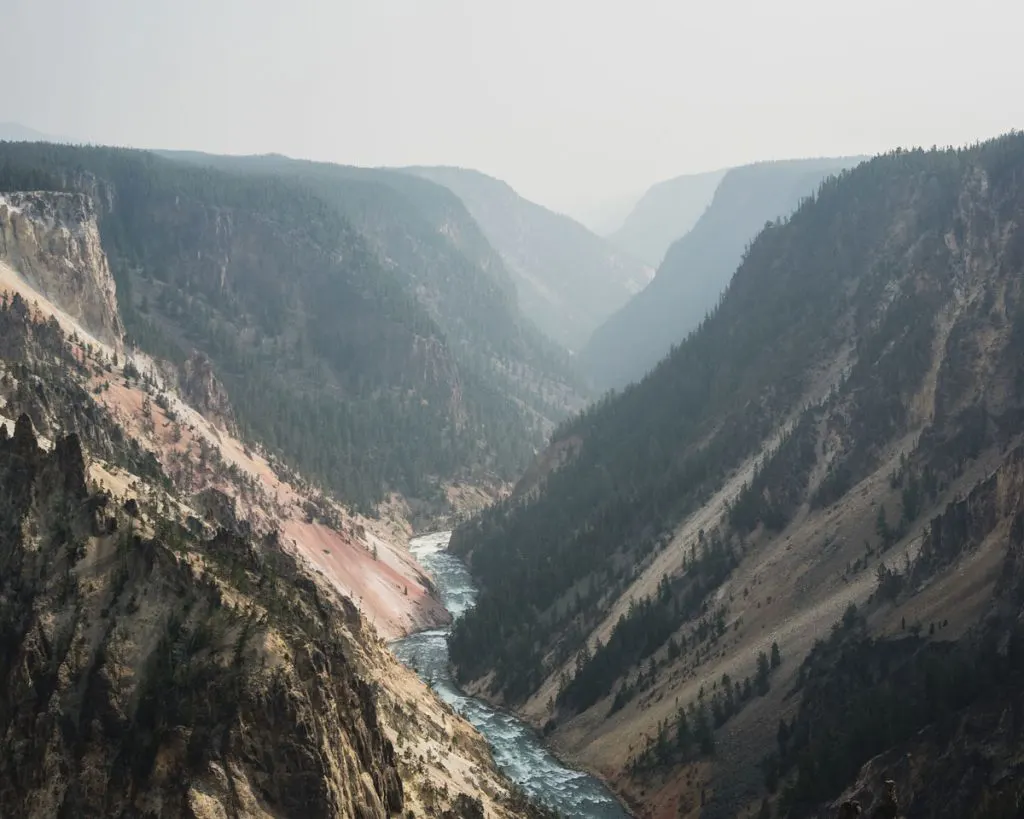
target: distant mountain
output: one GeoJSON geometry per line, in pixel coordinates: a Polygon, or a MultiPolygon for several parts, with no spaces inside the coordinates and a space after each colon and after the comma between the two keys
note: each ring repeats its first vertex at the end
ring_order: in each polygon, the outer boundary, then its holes
{"type": "Polygon", "coordinates": [[[71,141],[62,137],[46,134],[29,127],[13,122],[0,122],[0,141],[35,142],[45,142],[66,143],[71,141]]]}
{"type": "Polygon", "coordinates": [[[647,190],[623,221],[620,227],[608,236],[610,242],[655,267],[660,264],[668,247],[676,240],[684,236],[696,223],[713,198],[715,191],[726,172],[722,170],[681,176],[658,183],[647,190]]]}
{"type": "Polygon", "coordinates": [[[572,219],[524,199],[505,183],[476,171],[446,167],[417,167],[404,169],[409,173],[443,185],[461,199],[501,258],[514,279],[522,311],[545,333],[570,349],[578,351],[596,327],[646,285],[651,275],[648,266],[622,252],[572,219]]]}
{"type": "Polygon", "coordinates": [[[594,202],[587,202],[562,209],[569,215],[598,235],[604,237],[608,237],[621,227],[623,223],[641,197],[643,190],[626,193],[622,193],[594,202]]]}
{"type": "Polygon", "coordinates": [[[670,247],[652,283],[596,330],[581,354],[583,368],[598,389],[621,387],[640,378],[698,325],[708,311],[715,305],[742,258],[745,248],[767,222],[788,216],[804,198],[812,194],[825,177],[861,162],[861,157],[764,162],[728,170],[718,185],[711,203],[692,229],[670,247]]]}

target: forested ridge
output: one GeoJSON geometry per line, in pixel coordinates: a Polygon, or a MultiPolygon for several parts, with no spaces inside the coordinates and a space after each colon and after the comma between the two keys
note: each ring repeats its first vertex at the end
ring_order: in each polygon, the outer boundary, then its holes
{"type": "Polygon", "coordinates": [[[711,315],[643,381],[605,399],[559,427],[553,445],[572,443],[573,457],[546,478],[539,492],[518,493],[456,529],[451,548],[468,559],[482,589],[476,608],[457,623],[451,639],[452,658],[464,682],[492,673],[492,693],[512,703],[525,700],[554,669],[576,656],[576,672],[562,686],[559,705],[572,714],[615,692],[617,701],[649,676],[630,672],[639,662],[664,663],[675,647],[705,657],[708,650],[687,623],[714,617],[707,596],[754,545],[747,535],[758,529],[782,530],[798,507],[834,504],[875,466],[883,447],[917,424],[913,399],[934,377],[936,412],[905,472],[891,479],[904,493],[903,523],[894,519],[879,531],[879,541],[889,543],[983,446],[1007,434],[1024,384],[1019,329],[1024,323],[1018,273],[1024,265],[1024,233],[1016,229],[1024,210],[1024,136],[1013,134],[966,150],[893,152],[830,179],[787,220],[767,225],[747,250],[729,289],[711,315]],[[596,651],[584,641],[652,555],[665,545],[678,522],[720,487],[726,477],[779,429],[786,430],[756,466],[753,478],[729,509],[721,531],[707,532],[677,576],[665,577],[657,593],[635,603],[596,651]],[[969,246],[994,295],[971,300],[958,312],[937,372],[929,372],[939,338],[937,316],[973,284],[962,262],[969,246]],[[998,300],[1009,319],[1005,346],[987,351],[995,376],[970,366],[979,350],[970,328],[1008,325],[991,310],[998,300]],[[825,364],[846,361],[831,389],[821,388],[825,364]],[[823,457],[827,468],[812,486],[811,472],[823,457]],[[825,389],[818,403],[804,404],[814,389],[825,389]]]}
{"type": "MultiPolygon", "coordinates": [[[[342,186],[328,166],[299,174],[299,162],[258,172],[247,166],[233,170],[171,159],[143,151],[0,142],[0,190],[80,190],[92,196],[100,211],[101,235],[118,288],[118,299],[130,343],[179,364],[195,349],[207,353],[228,390],[243,431],[352,502],[368,509],[390,489],[422,497],[436,493],[435,478],[469,477],[482,471],[509,478],[519,473],[541,441],[546,417],[557,417],[572,399],[571,376],[561,353],[519,318],[502,270],[485,268],[486,242],[470,238],[463,243],[471,257],[428,226],[414,202],[389,217],[389,229],[407,243],[406,255],[382,261],[386,247],[353,218],[369,196],[342,186]],[[433,276],[433,288],[424,296],[423,279],[433,276]],[[448,307],[430,308],[431,299],[448,307]]],[[[454,200],[442,187],[394,174],[402,180],[436,189],[427,194],[454,200]]],[[[356,183],[384,202],[377,182],[356,183]]]]}
{"type": "MultiPolygon", "coordinates": [[[[565,352],[545,337],[519,315],[515,283],[498,255],[458,197],[441,185],[402,172],[292,159],[277,155],[236,157],[184,152],[161,152],[164,156],[193,164],[259,176],[272,176],[301,185],[337,209],[379,255],[385,267],[393,268],[412,285],[423,308],[435,320],[462,357],[474,356],[473,364],[488,369],[492,358],[532,369],[535,378],[578,388],[565,352]]],[[[566,408],[559,403],[551,411],[559,417],[566,408]]],[[[536,391],[524,384],[524,397],[536,391]]]]}

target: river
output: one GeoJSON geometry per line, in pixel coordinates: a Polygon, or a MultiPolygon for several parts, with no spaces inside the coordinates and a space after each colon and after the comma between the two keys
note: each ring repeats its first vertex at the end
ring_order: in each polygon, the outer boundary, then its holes
{"type": "MultiPolygon", "coordinates": [[[[510,713],[493,708],[481,700],[466,696],[458,690],[449,672],[447,640],[448,629],[435,629],[415,634],[394,643],[392,647],[399,659],[429,683],[442,699],[468,720],[490,743],[496,763],[503,773],[524,788],[532,797],[558,810],[569,819],[628,819],[628,815],[601,781],[587,774],[564,767],[544,746],[534,730],[510,713]]],[[[442,532],[416,538],[410,542],[410,550],[421,564],[432,576],[445,606],[456,619],[474,604],[476,592],[471,577],[461,561],[445,551],[451,532],[442,532]]]]}

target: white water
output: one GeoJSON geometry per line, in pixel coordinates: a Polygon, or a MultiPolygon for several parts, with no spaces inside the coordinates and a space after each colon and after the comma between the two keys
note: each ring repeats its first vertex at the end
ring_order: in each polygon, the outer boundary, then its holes
{"type": "MultiPolygon", "coordinates": [[[[416,670],[437,692],[442,699],[467,719],[490,742],[496,763],[507,776],[520,785],[534,798],[555,808],[570,819],[626,819],[628,815],[601,782],[590,775],[567,768],[545,749],[538,735],[527,725],[514,716],[460,692],[449,674],[447,638],[448,629],[437,629],[416,634],[394,643],[392,648],[401,661],[416,670]]],[[[441,532],[414,539],[410,544],[410,549],[422,566],[431,573],[445,606],[456,619],[475,603],[476,590],[468,572],[459,560],[445,551],[451,532],[441,532]]]]}

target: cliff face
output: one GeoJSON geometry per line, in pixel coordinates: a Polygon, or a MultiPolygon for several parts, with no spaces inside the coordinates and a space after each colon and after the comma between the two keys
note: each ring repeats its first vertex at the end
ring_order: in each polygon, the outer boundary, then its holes
{"type": "Polygon", "coordinates": [[[235,426],[235,419],[227,391],[216,375],[212,362],[203,354],[194,352],[181,368],[180,383],[182,395],[188,403],[213,422],[230,429],[235,426]]]}
{"type": "Polygon", "coordinates": [[[121,346],[124,330],[118,311],[115,286],[101,242],[96,216],[91,200],[83,194],[52,192],[16,192],[0,195],[0,260],[24,276],[30,284],[102,341],[116,347],[121,346]]]}
{"type": "Polygon", "coordinates": [[[111,815],[385,817],[403,808],[403,792],[392,746],[378,721],[373,689],[357,672],[351,657],[361,620],[352,605],[337,610],[270,540],[258,548],[224,532],[199,546],[175,526],[131,509],[138,519],[87,487],[83,454],[77,436],[59,439],[49,455],[38,448],[27,416],[20,417],[12,438],[0,440],[1,531],[0,632],[5,647],[0,662],[0,731],[6,751],[0,770],[0,802],[15,815],[30,817],[111,815]]]}

